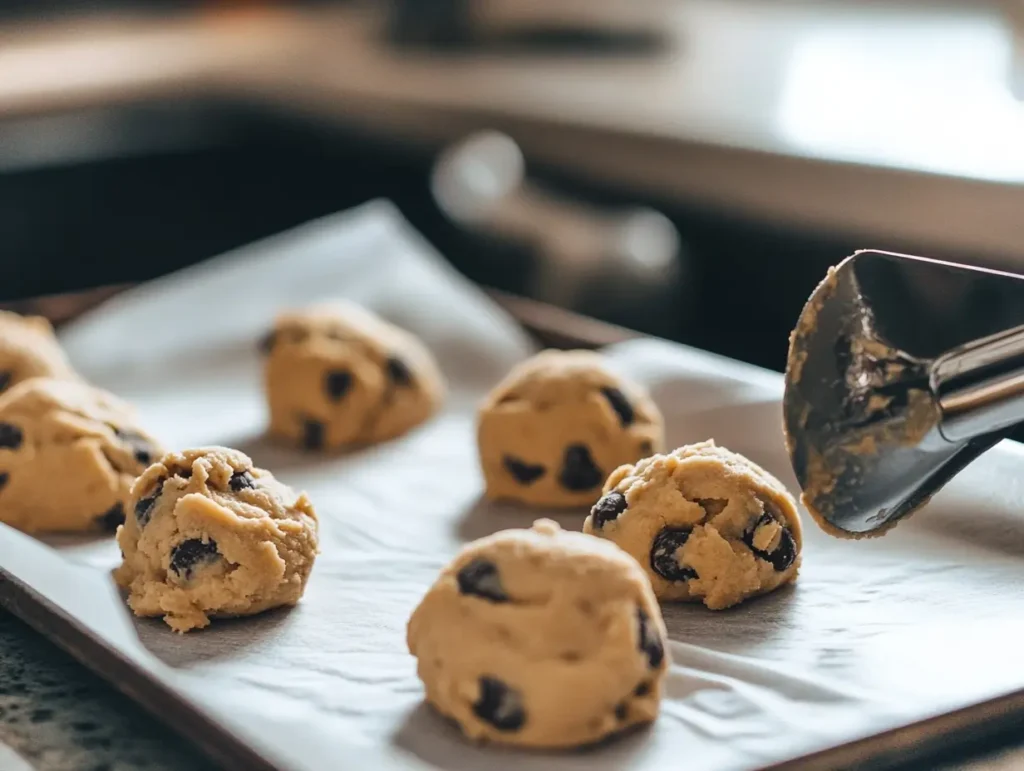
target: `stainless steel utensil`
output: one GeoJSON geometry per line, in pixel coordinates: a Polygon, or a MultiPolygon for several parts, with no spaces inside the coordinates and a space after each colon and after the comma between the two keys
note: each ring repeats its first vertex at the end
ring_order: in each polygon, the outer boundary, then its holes
{"type": "Polygon", "coordinates": [[[802,489],[804,503],[824,529],[838,536],[859,537],[878,534],[921,506],[962,469],[1024,420],[1024,277],[922,258],[876,251],[860,251],[833,268],[807,301],[791,337],[784,400],[785,431],[791,461],[802,489]]]}

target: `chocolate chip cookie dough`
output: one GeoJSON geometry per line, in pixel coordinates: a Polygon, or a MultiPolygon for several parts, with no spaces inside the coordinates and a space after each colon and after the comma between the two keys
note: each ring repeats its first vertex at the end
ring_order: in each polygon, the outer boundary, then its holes
{"type": "Polygon", "coordinates": [[[0,311],[0,393],[30,378],[37,377],[48,377],[58,379],[76,379],[77,377],[55,337],[50,323],[43,317],[25,317],[10,312],[0,311]]]}
{"type": "Polygon", "coordinates": [[[603,495],[585,521],[584,532],[609,539],[631,554],[644,568],[659,599],[701,601],[710,609],[725,609],[753,596],[766,593],[796,579],[802,545],[801,524],[794,499],[777,479],[745,457],[707,442],[682,447],[667,455],[656,455],[615,471],[606,482],[603,495]]]}
{"type": "Polygon", "coordinates": [[[506,530],[467,545],[441,574],[409,619],[407,639],[430,703],[444,715],[455,720],[469,738],[534,747],[570,747],[588,744],[631,726],[652,721],[657,716],[668,661],[665,627],[649,582],[634,560],[611,544],[578,533],[562,532],[554,521],[538,520],[531,530],[506,530]]]}
{"type": "Polygon", "coordinates": [[[429,351],[417,338],[354,304],[337,302],[281,315],[264,341],[266,394],[270,413],[270,434],[310,450],[335,449],[350,445],[369,444],[397,437],[430,418],[444,400],[445,386],[440,370],[429,351]]]}
{"type": "Polygon", "coordinates": [[[249,616],[277,606],[297,604],[303,592],[318,550],[318,528],[315,510],[307,497],[276,481],[270,472],[254,468],[250,459],[240,452],[218,446],[168,454],[151,466],[133,486],[128,519],[116,534],[124,559],[114,576],[120,586],[128,590],[128,604],[138,616],[161,616],[178,633],[207,626],[213,616],[249,616]]]}
{"type": "Polygon", "coordinates": [[[664,424],[657,407],[641,387],[610,372],[599,354],[587,351],[544,351],[515,367],[487,398],[479,413],[478,436],[480,458],[488,498],[513,500],[541,506],[575,506],[592,504],[599,495],[603,481],[612,470],[662,449],[664,424]]]}
{"type": "Polygon", "coordinates": [[[125,506],[132,483],[162,451],[156,442],[142,429],[131,406],[110,394],[79,381],[32,378],[0,394],[0,520],[26,532],[107,530],[113,532],[124,519],[125,506]]]}

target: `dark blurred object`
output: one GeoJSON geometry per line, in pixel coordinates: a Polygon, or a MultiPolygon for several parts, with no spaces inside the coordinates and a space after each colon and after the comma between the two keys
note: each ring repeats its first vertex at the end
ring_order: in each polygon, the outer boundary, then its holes
{"type": "Polygon", "coordinates": [[[468,43],[471,37],[470,6],[471,0],[389,0],[388,35],[393,42],[402,45],[429,46],[444,48],[468,43]]]}
{"type": "MultiPolygon", "coordinates": [[[[90,15],[161,13],[191,10],[220,3],[225,5],[233,0],[147,0],[143,2],[136,0],[3,0],[0,4],[0,21],[23,20],[38,21],[42,19],[68,17],[86,17],[90,15]]],[[[235,0],[236,4],[244,4],[245,0],[235,0]]]]}
{"type": "Polygon", "coordinates": [[[153,278],[311,219],[378,197],[387,197],[397,188],[412,188],[407,177],[418,176],[425,192],[426,168],[415,171],[402,152],[368,153],[341,146],[333,148],[316,136],[235,105],[174,101],[0,124],[0,301],[153,278]]]}
{"type": "Polygon", "coordinates": [[[528,274],[526,287],[529,297],[631,327],[640,326],[661,335],[671,332],[678,320],[677,296],[686,289],[684,271],[686,257],[676,228],[662,213],[646,207],[599,207],[551,193],[527,178],[523,154],[513,139],[496,131],[474,134],[440,154],[432,175],[432,191],[440,209],[456,224],[482,239],[480,259],[518,259],[528,274]]]}
{"type": "Polygon", "coordinates": [[[428,49],[438,52],[489,53],[499,55],[641,55],[657,51],[668,41],[658,29],[642,23],[628,24],[618,17],[611,23],[601,23],[600,7],[591,6],[583,14],[571,4],[566,10],[558,10],[563,0],[548,0],[543,4],[487,0],[388,0],[387,37],[395,45],[428,49]]]}

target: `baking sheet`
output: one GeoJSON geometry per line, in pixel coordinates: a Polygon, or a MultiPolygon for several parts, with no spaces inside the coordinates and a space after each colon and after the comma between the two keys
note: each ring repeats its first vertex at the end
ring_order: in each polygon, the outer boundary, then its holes
{"type": "MultiPolygon", "coordinates": [[[[1024,622],[1024,526],[1020,446],[1005,442],[973,466],[921,513],[881,540],[852,543],[829,539],[808,521],[804,565],[798,585],[724,613],[677,605],[664,608],[674,659],[661,716],[651,728],[584,752],[545,754],[471,746],[421,703],[422,692],[404,642],[404,621],[437,572],[462,542],[503,528],[528,525],[539,512],[482,503],[473,437],[473,408],[486,389],[531,349],[516,324],[441,261],[388,204],[376,204],[310,225],[130,292],[77,322],[63,334],[70,356],[86,377],[136,402],[150,428],[171,446],[217,443],[236,445],[284,480],[309,492],[322,516],[322,552],[301,605],[250,619],[216,622],[207,630],[180,637],[159,621],[132,618],[107,574],[119,556],[111,541],[51,538],[52,548],[0,525],[0,565],[283,768],[467,769],[748,769],[798,756],[1024,687],[1024,658],[1017,653],[1024,622]],[[404,439],[340,457],[319,458],[270,446],[260,436],[263,414],[254,341],[279,307],[332,296],[355,298],[421,335],[438,356],[453,388],[444,414],[404,439]]],[[[671,444],[712,438],[764,465],[795,489],[781,440],[780,376],[680,346],[649,340],[618,345],[608,351],[614,366],[649,385],[666,416],[671,444]]],[[[556,514],[565,527],[580,527],[584,511],[556,514]]]]}

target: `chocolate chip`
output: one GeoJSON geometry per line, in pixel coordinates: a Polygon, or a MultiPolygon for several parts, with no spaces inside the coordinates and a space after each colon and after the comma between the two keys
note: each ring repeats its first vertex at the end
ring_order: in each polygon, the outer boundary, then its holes
{"type": "Polygon", "coordinates": [[[512,456],[506,455],[503,459],[503,464],[507,471],[522,485],[529,485],[544,475],[546,468],[542,465],[534,465],[512,456]]]}
{"type": "Polygon", "coordinates": [[[116,426],[110,425],[114,432],[128,447],[132,452],[133,456],[138,463],[148,465],[152,463],[155,452],[155,448],[149,438],[138,432],[128,430],[124,430],[116,426]]]}
{"type": "Polygon", "coordinates": [[[388,376],[392,383],[402,386],[408,386],[412,384],[412,373],[404,361],[396,356],[392,356],[388,358],[386,365],[388,376]]]}
{"type": "Polygon", "coordinates": [[[559,477],[560,484],[569,491],[579,492],[589,490],[599,485],[604,479],[604,474],[594,461],[587,446],[582,444],[574,444],[567,447],[563,455],[563,462],[559,477]]]}
{"type": "Polygon", "coordinates": [[[323,448],[324,442],[325,427],[322,422],[312,419],[306,419],[303,428],[303,432],[302,443],[305,448],[311,450],[318,450],[323,448]]]}
{"type": "Polygon", "coordinates": [[[780,535],[780,542],[775,551],[773,552],[769,561],[777,572],[781,572],[789,568],[795,562],[797,554],[797,549],[794,537],[788,528],[783,528],[780,535]]]}
{"type": "Polygon", "coordinates": [[[618,416],[623,427],[629,427],[635,420],[635,412],[631,404],[624,394],[618,388],[610,387],[604,387],[600,390],[618,416]]]}
{"type": "Polygon", "coordinates": [[[627,719],[628,713],[628,705],[626,702],[622,702],[615,706],[614,713],[615,716],[618,721],[623,721],[627,719]]]}
{"type": "Polygon", "coordinates": [[[0,392],[4,391],[10,386],[14,376],[13,372],[9,370],[0,371],[0,392]]]}
{"type": "Polygon", "coordinates": [[[753,543],[756,532],[760,527],[779,520],[766,510],[742,536],[743,541],[755,556],[770,563],[776,572],[783,572],[793,564],[796,558],[796,545],[795,540],[789,528],[781,526],[778,543],[773,551],[769,552],[755,548],[753,543]]]}
{"type": "Polygon", "coordinates": [[[229,486],[232,491],[239,492],[244,489],[254,489],[257,487],[255,478],[247,471],[242,471],[233,473],[229,481],[229,486]]]}
{"type": "Polygon", "coordinates": [[[664,658],[664,646],[659,630],[642,607],[637,607],[638,629],[638,644],[641,651],[646,654],[651,668],[659,668],[664,658]]]}
{"type": "Polygon", "coordinates": [[[112,532],[116,531],[117,527],[125,522],[125,514],[123,504],[120,501],[111,507],[107,512],[98,516],[95,520],[98,526],[105,531],[112,532]]]}
{"type": "Polygon", "coordinates": [[[326,372],[324,379],[324,389],[329,399],[334,402],[338,402],[348,393],[353,383],[353,378],[351,373],[346,370],[336,370],[326,372]]]}
{"type": "Polygon", "coordinates": [[[624,512],[627,507],[626,499],[622,493],[616,492],[610,492],[604,496],[592,507],[591,514],[593,518],[594,527],[603,528],[607,522],[615,520],[624,512]]]}
{"type": "Polygon", "coordinates": [[[0,473],[0,490],[2,490],[5,486],[9,480],[9,474],[4,472],[5,473],[0,473]]]}
{"type": "Polygon", "coordinates": [[[23,439],[23,433],[19,427],[10,423],[0,423],[0,449],[9,449],[16,450],[21,446],[23,439]]]}
{"type": "Polygon", "coordinates": [[[650,693],[650,685],[647,681],[643,681],[637,685],[633,692],[635,697],[644,697],[650,693]]]}
{"type": "Polygon", "coordinates": [[[520,693],[496,678],[482,675],[479,679],[480,697],[473,705],[474,714],[499,730],[510,732],[519,730],[527,722],[520,693]]]}
{"type": "Polygon", "coordinates": [[[201,563],[213,562],[218,555],[217,544],[212,538],[206,541],[196,538],[191,538],[181,542],[172,549],[170,557],[170,569],[187,580],[191,579],[194,568],[201,563]]]}
{"type": "Polygon", "coordinates": [[[508,602],[509,598],[502,586],[497,567],[493,562],[478,557],[460,569],[457,575],[457,582],[461,593],[467,595],[474,595],[497,603],[508,602]]]}
{"type": "Polygon", "coordinates": [[[134,510],[136,519],[140,527],[144,527],[150,520],[152,513],[152,509],[155,504],[159,494],[157,493],[141,499],[137,502],[134,510]]]}
{"type": "Polygon", "coordinates": [[[260,338],[257,344],[258,350],[262,355],[269,355],[272,351],[277,339],[277,335],[275,331],[270,331],[260,338]]]}
{"type": "Polygon", "coordinates": [[[653,570],[660,576],[670,581],[682,581],[697,578],[698,574],[692,567],[681,565],[676,556],[677,552],[687,541],[691,532],[691,528],[665,527],[658,533],[653,542],[650,554],[650,563],[653,570]]]}
{"type": "Polygon", "coordinates": [[[149,522],[152,515],[152,510],[162,490],[163,480],[159,480],[153,492],[148,496],[139,499],[136,504],[134,510],[135,517],[141,529],[149,522]]]}

